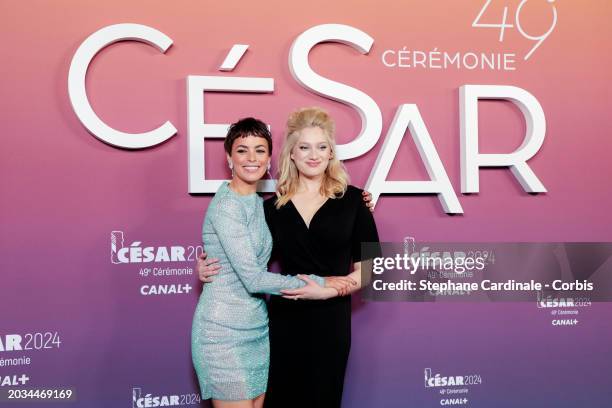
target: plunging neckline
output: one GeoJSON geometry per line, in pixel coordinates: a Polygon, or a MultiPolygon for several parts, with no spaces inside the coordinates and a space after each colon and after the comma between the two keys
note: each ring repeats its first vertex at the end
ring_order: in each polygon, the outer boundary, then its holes
{"type": "Polygon", "coordinates": [[[291,199],[288,201],[292,204],[291,205],[297,214],[306,230],[310,231],[310,228],[314,220],[317,215],[326,204],[331,200],[328,196],[327,198],[317,209],[313,214],[311,218],[309,223],[307,223],[305,219],[300,212],[297,207],[291,199]]]}

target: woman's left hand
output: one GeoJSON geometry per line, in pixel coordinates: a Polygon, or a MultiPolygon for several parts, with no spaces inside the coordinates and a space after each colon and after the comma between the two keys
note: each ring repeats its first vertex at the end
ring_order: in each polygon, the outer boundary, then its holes
{"type": "Polygon", "coordinates": [[[298,278],[306,282],[306,285],[298,289],[282,290],[280,291],[284,298],[296,300],[300,299],[317,300],[322,300],[331,298],[337,296],[338,294],[337,290],[332,288],[326,288],[319,285],[316,282],[305,275],[297,275],[298,278]]]}
{"type": "Polygon", "coordinates": [[[338,292],[338,296],[345,296],[351,293],[352,288],[357,287],[357,282],[348,276],[325,276],[325,287],[334,289],[338,292]]]}

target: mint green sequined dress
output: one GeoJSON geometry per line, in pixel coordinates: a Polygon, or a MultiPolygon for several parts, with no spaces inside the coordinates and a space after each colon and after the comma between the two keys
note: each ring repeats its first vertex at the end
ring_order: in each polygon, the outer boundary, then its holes
{"type": "MultiPolygon", "coordinates": [[[[265,299],[256,293],[279,294],[280,290],[305,286],[299,278],[267,272],[267,265],[272,248],[272,238],[264,217],[263,200],[257,194],[241,195],[231,190],[228,183],[224,182],[211,201],[206,214],[202,232],[205,249],[209,257],[218,258],[221,268],[211,283],[205,284],[197,305],[192,326],[192,359],[199,380],[202,399],[242,400],[255,398],[266,391],[269,363],[268,318],[265,299]]],[[[324,285],[323,278],[311,275],[320,285],[324,285]]]]}

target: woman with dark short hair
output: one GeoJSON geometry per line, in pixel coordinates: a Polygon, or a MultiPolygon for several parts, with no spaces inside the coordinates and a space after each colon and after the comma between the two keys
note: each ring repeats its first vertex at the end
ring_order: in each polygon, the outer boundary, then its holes
{"type": "Polygon", "coordinates": [[[204,286],[195,311],[192,329],[192,359],[198,376],[203,400],[212,398],[214,408],[262,408],[268,378],[269,358],[268,318],[265,300],[256,293],[280,294],[281,289],[307,288],[309,299],[327,299],[338,295],[338,291],[330,287],[325,288],[325,279],[315,275],[303,276],[285,276],[267,271],[267,265],[272,248],[272,240],[264,215],[262,198],[256,194],[257,183],[266,173],[270,165],[272,142],[268,127],[262,122],[253,118],[247,118],[234,123],[230,128],[225,140],[225,150],[232,177],[231,181],[223,183],[209,204],[203,225],[202,238],[208,253],[219,260],[220,269],[215,281],[204,286]]]}

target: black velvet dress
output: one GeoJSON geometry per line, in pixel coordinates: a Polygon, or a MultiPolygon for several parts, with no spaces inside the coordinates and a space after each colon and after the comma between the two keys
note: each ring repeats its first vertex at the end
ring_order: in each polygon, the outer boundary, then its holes
{"type": "MultiPolygon", "coordinates": [[[[345,373],[351,342],[351,296],[339,297],[326,300],[290,300],[277,296],[272,296],[268,305],[270,334],[270,370],[265,404],[265,408],[313,408],[340,407],[345,373]]],[[[314,274],[322,276],[345,275],[351,272],[352,263],[361,261],[361,242],[379,242],[378,235],[373,216],[362,200],[362,190],[350,185],[342,198],[328,199],[314,215],[308,228],[292,201],[277,210],[274,204],[276,196],[266,200],[264,204],[266,219],[273,237],[275,257],[280,261],[283,274],[314,274]]]]}

